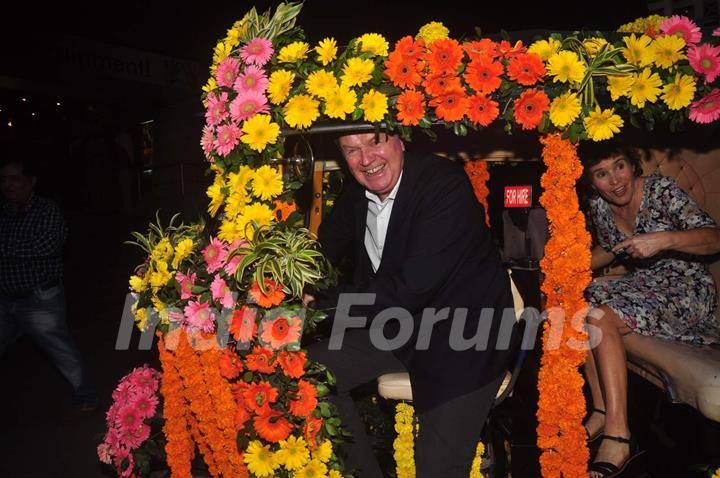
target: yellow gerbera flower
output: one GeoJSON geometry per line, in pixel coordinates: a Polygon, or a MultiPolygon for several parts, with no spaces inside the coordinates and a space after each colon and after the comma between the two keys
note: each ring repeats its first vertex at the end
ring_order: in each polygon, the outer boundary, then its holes
{"type": "Polygon", "coordinates": [[[264,114],[257,114],[244,122],[242,130],[245,134],[240,138],[243,143],[248,144],[251,149],[259,152],[263,151],[268,144],[274,144],[276,141],[281,128],[275,123],[271,122],[271,116],[264,114]]]}
{"type": "Polygon", "coordinates": [[[345,119],[346,115],[354,112],[357,99],[356,92],[345,85],[340,85],[331,92],[326,99],[324,110],[325,114],[330,118],[345,119]]]}
{"type": "Polygon", "coordinates": [[[528,53],[534,53],[540,56],[543,61],[547,61],[551,56],[555,54],[560,50],[561,46],[561,42],[553,38],[549,38],[546,40],[539,40],[534,42],[528,49],[528,53]]]}
{"type": "Polygon", "coordinates": [[[227,30],[226,39],[225,37],[224,43],[232,49],[240,44],[240,38],[241,32],[239,28],[236,28],[234,24],[230,29],[227,30]]]}
{"type": "Polygon", "coordinates": [[[349,59],[348,59],[343,69],[343,74],[341,78],[342,83],[349,87],[356,86],[360,86],[367,82],[371,77],[375,66],[372,60],[354,57],[349,59]]]}
{"type": "Polygon", "coordinates": [[[632,34],[630,36],[626,36],[622,39],[627,47],[621,50],[623,55],[630,64],[641,67],[651,64],[654,60],[654,48],[651,46],[652,40],[648,35],[641,35],[639,38],[632,34]]]}
{"type": "Polygon", "coordinates": [[[277,105],[281,104],[287,97],[291,89],[295,77],[295,73],[285,70],[277,70],[270,75],[268,86],[268,94],[270,102],[277,105]]]}
{"type": "Polygon", "coordinates": [[[326,439],[313,451],[313,458],[318,460],[323,463],[327,463],[330,459],[333,453],[332,442],[326,439]]]}
{"type": "Polygon", "coordinates": [[[207,189],[206,194],[211,200],[208,206],[208,212],[212,218],[214,217],[222,204],[226,194],[222,191],[225,186],[221,176],[220,178],[216,175],[214,183],[207,189]]]}
{"type": "Polygon", "coordinates": [[[246,165],[240,165],[236,173],[232,172],[228,173],[227,178],[227,184],[233,192],[240,192],[245,191],[249,182],[253,177],[254,172],[253,169],[246,165]]]}
{"type": "Polygon", "coordinates": [[[606,89],[610,92],[612,101],[617,101],[620,97],[627,96],[629,93],[634,80],[633,76],[629,75],[625,75],[621,76],[608,76],[607,79],[608,84],[606,89]]]}
{"type": "Polygon", "coordinates": [[[214,49],[213,56],[213,66],[217,66],[220,62],[229,56],[232,50],[232,48],[227,45],[222,41],[217,43],[214,49]]]}
{"type": "Polygon", "coordinates": [[[687,58],[682,52],[686,45],[685,41],[682,37],[674,35],[665,35],[657,37],[656,38],[653,43],[654,49],[655,64],[659,67],[664,68],[670,68],[678,62],[679,60],[687,58]]]}
{"type": "Polygon", "coordinates": [[[227,243],[231,243],[237,240],[245,239],[245,233],[247,221],[243,216],[238,216],[233,219],[226,219],[221,223],[218,234],[219,239],[227,243]]]}
{"type": "Polygon", "coordinates": [[[357,41],[360,46],[360,52],[368,52],[374,55],[385,57],[388,55],[388,51],[389,45],[387,41],[382,35],[375,33],[367,33],[359,37],[357,41]]]}
{"type": "Polygon", "coordinates": [[[254,172],[252,184],[252,195],[263,200],[270,200],[283,192],[283,184],[282,175],[279,170],[268,165],[263,165],[254,172]]]}
{"type": "Polygon", "coordinates": [[[239,190],[231,193],[227,198],[225,206],[225,213],[227,217],[233,218],[243,213],[245,206],[249,203],[251,199],[247,191],[243,190],[239,190]]]}
{"type": "Polygon", "coordinates": [[[322,463],[317,460],[311,460],[307,465],[295,473],[294,478],[318,478],[325,477],[327,473],[327,469],[326,465],[322,463]]]}
{"type": "Polygon", "coordinates": [[[166,285],[169,280],[174,276],[168,269],[168,264],[165,262],[157,262],[154,270],[150,273],[149,282],[151,287],[156,290],[166,285]]]}
{"type": "Polygon", "coordinates": [[[130,287],[133,292],[140,293],[147,289],[147,281],[140,277],[136,275],[132,275],[129,280],[130,287]]]}
{"type": "Polygon", "coordinates": [[[175,249],[175,254],[173,259],[172,264],[173,269],[177,269],[181,262],[191,254],[194,247],[194,242],[191,238],[186,238],[178,243],[175,249]]]}
{"type": "Polygon", "coordinates": [[[327,65],[335,59],[337,54],[337,44],[335,38],[326,38],[320,42],[314,49],[317,54],[318,60],[322,63],[323,67],[327,65]]]}
{"type": "Polygon", "coordinates": [[[308,462],[310,458],[305,440],[301,437],[290,436],[285,440],[281,440],[279,443],[280,446],[275,455],[278,463],[285,466],[289,470],[296,470],[305,466],[308,462]]]}
{"type": "Polygon", "coordinates": [[[272,475],[278,466],[273,453],[270,449],[269,445],[262,445],[258,440],[252,440],[243,454],[243,458],[250,472],[259,477],[263,477],[272,475]]]}
{"type": "Polygon", "coordinates": [[[284,107],[284,118],[286,123],[291,127],[307,128],[319,117],[319,102],[308,95],[296,95],[289,100],[284,107]]]}
{"type": "Polygon", "coordinates": [[[159,262],[164,262],[169,261],[172,256],[173,256],[174,250],[169,238],[163,237],[154,247],[151,253],[151,260],[159,262]]]}
{"type": "Polygon", "coordinates": [[[306,57],[309,49],[309,45],[305,42],[297,41],[285,46],[279,51],[278,56],[278,61],[286,63],[293,63],[297,61],[306,57]]]}
{"type": "Polygon", "coordinates": [[[422,26],[415,38],[422,38],[426,45],[430,45],[434,40],[444,39],[448,38],[449,34],[449,29],[445,27],[442,23],[433,21],[429,23],[422,26]]]}
{"type": "Polygon", "coordinates": [[[217,85],[216,80],[214,76],[210,76],[206,84],[202,87],[202,90],[207,93],[209,93],[217,89],[217,85]]]}
{"type": "Polygon", "coordinates": [[[599,52],[607,43],[606,39],[599,37],[592,37],[583,41],[583,45],[585,48],[588,54],[593,59],[599,52]]]}
{"type": "Polygon", "coordinates": [[[330,470],[328,473],[328,478],[343,478],[342,474],[339,471],[335,470],[330,470]]]}
{"type": "Polygon", "coordinates": [[[306,89],[311,95],[325,99],[338,85],[337,79],[335,78],[334,74],[325,70],[319,70],[309,74],[305,83],[306,89]]]}
{"type": "Polygon", "coordinates": [[[583,78],[586,71],[586,67],[575,52],[569,51],[561,51],[551,56],[548,60],[548,72],[553,78],[553,82],[564,82],[579,83],[583,78]]]}
{"type": "Polygon", "coordinates": [[[619,132],[624,123],[622,119],[619,115],[615,114],[614,109],[610,108],[603,110],[598,106],[595,110],[588,115],[584,120],[585,129],[592,140],[597,142],[611,138],[615,134],[619,132]]]}
{"type": "Polygon", "coordinates": [[[147,309],[143,308],[138,309],[134,312],[136,325],[140,331],[144,331],[146,327],[147,319],[147,309]]]}
{"type": "MultiPolygon", "coordinates": [[[[276,217],[270,207],[262,203],[252,203],[246,207],[241,216],[237,219],[238,223],[245,224],[252,222],[261,227],[271,225],[274,221],[276,217]]],[[[249,239],[252,239],[252,229],[248,227],[249,228],[244,228],[249,239]]]]}
{"type": "Polygon", "coordinates": [[[551,104],[549,114],[551,122],[558,127],[562,128],[572,123],[578,116],[581,110],[581,101],[575,93],[569,91],[564,94],[555,98],[551,104]]]}
{"type": "Polygon", "coordinates": [[[381,121],[388,110],[388,100],[386,95],[371,88],[362,98],[360,106],[364,113],[364,120],[371,122],[376,122],[381,121]]]}
{"type": "Polygon", "coordinates": [[[642,72],[636,73],[632,75],[633,81],[630,91],[630,98],[632,104],[642,109],[645,105],[646,101],[652,103],[656,102],[658,96],[661,90],[662,81],[657,73],[653,73],[649,68],[645,68],[642,72]]]}
{"type": "Polygon", "coordinates": [[[693,100],[696,89],[696,84],[695,79],[691,76],[677,73],[672,83],[667,84],[664,86],[661,98],[671,110],[678,110],[687,107],[693,100]]]}

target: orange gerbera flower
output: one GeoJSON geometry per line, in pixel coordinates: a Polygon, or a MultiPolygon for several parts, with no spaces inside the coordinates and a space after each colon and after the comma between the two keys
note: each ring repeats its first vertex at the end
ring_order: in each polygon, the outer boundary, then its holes
{"type": "Polygon", "coordinates": [[[498,48],[498,52],[501,57],[506,58],[510,58],[515,56],[526,52],[527,48],[523,46],[522,40],[518,40],[513,46],[506,40],[502,40],[499,44],[498,48]]]}
{"type": "Polygon", "coordinates": [[[243,405],[249,410],[259,414],[267,413],[270,409],[270,404],[277,401],[278,394],[278,390],[268,382],[264,381],[261,381],[257,383],[250,384],[243,394],[243,405]]]}
{"type": "Polygon", "coordinates": [[[458,121],[463,118],[467,111],[467,97],[463,89],[453,89],[455,90],[450,90],[444,94],[434,98],[430,102],[430,106],[435,107],[435,113],[438,118],[445,121],[458,121]]]}
{"type": "Polygon", "coordinates": [[[304,352],[300,351],[296,352],[288,351],[283,351],[279,353],[278,362],[284,373],[289,377],[294,378],[298,378],[304,375],[304,367],[306,360],[306,356],[304,352]]]}
{"type": "Polygon", "coordinates": [[[306,418],[305,425],[303,431],[303,433],[305,440],[312,449],[314,449],[318,446],[317,437],[323,425],[323,418],[316,418],[312,416],[306,418]]]}
{"type": "Polygon", "coordinates": [[[487,38],[476,41],[466,42],[461,45],[472,61],[479,57],[488,56],[494,59],[498,56],[498,47],[497,43],[487,38]]]}
{"type": "Polygon", "coordinates": [[[460,79],[458,76],[449,74],[436,74],[432,75],[428,75],[423,82],[423,85],[427,93],[431,96],[437,96],[445,93],[449,90],[460,89],[462,88],[460,79]]]}
{"type": "Polygon", "coordinates": [[[256,345],[253,349],[251,354],[247,355],[246,360],[246,365],[248,370],[255,371],[262,373],[272,373],[275,369],[277,365],[277,361],[271,362],[275,353],[268,349],[256,345]]]}
{"type": "Polygon", "coordinates": [[[300,380],[298,383],[298,390],[296,393],[296,398],[290,401],[289,409],[292,414],[299,417],[308,417],[317,406],[317,392],[315,386],[304,380],[300,380]]]}
{"type": "Polygon", "coordinates": [[[496,119],[499,113],[499,106],[497,102],[484,95],[475,95],[468,98],[468,108],[467,115],[472,122],[484,126],[488,126],[492,121],[496,119]]]}
{"type": "Polygon", "coordinates": [[[418,125],[420,121],[425,115],[424,95],[420,92],[415,90],[406,90],[398,97],[397,104],[397,118],[404,126],[414,125],[418,125]]]}
{"type": "Polygon", "coordinates": [[[279,411],[273,410],[269,410],[268,412],[255,417],[253,421],[255,430],[260,437],[270,442],[276,443],[287,438],[292,430],[292,424],[284,418],[283,414],[279,411]]]}
{"type": "Polygon", "coordinates": [[[239,358],[236,353],[224,348],[219,357],[219,371],[222,376],[228,379],[233,379],[239,376],[243,369],[241,360],[239,358]]]}
{"type": "Polygon", "coordinates": [[[430,46],[429,50],[425,56],[431,73],[443,73],[454,74],[462,61],[463,55],[463,51],[458,42],[453,39],[448,38],[434,41],[430,46]]]}
{"type": "Polygon", "coordinates": [[[546,71],[544,64],[540,56],[534,53],[522,53],[510,58],[508,65],[508,77],[522,85],[529,86],[533,85],[544,78],[546,71]]]}
{"type": "Polygon", "coordinates": [[[277,200],[273,203],[275,207],[274,212],[279,222],[286,221],[291,214],[297,210],[295,203],[291,203],[284,201],[277,200]]]}
{"type": "Polygon", "coordinates": [[[523,130],[528,130],[536,128],[540,123],[542,119],[543,113],[549,110],[549,99],[545,93],[536,89],[528,89],[521,94],[519,98],[514,101],[514,116],[517,123],[521,125],[523,130]]]}
{"type": "Polygon", "coordinates": [[[395,45],[395,51],[399,53],[404,59],[411,60],[420,60],[424,55],[426,51],[422,38],[415,39],[411,36],[405,36],[398,41],[395,45]]]}
{"type": "Polygon", "coordinates": [[[421,65],[417,60],[403,58],[399,52],[396,51],[391,53],[385,63],[386,68],[385,73],[389,78],[393,84],[401,88],[409,88],[420,84],[422,78],[420,77],[421,65]]]}
{"type": "Polygon", "coordinates": [[[499,61],[495,61],[488,55],[478,57],[469,64],[464,74],[465,81],[478,93],[489,94],[499,88],[502,82],[501,76],[505,70],[503,66],[499,61]]]}
{"type": "Polygon", "coordinates": [[[248,388],[250,384],[246,382],[242,381],[237,382],[232,384],[231,387],[233,394],[238,402],[242,402],[244,399],[244,393],[248,388]]]}
{"type": "Polygon", "coordinates": [[[267,293],[264,293],[257,282],[253,282],[252,286],[249,292],[251,296],[256,302],[256,303],[262,307],[268,308],[280,304],[285,297],[285,294],[282,289],[282,285],[270,279],[265,278],[264,283],[267,293]]]}
{"type": "Polygon", "coordinates": [[[299,343],[302,332],[302,321],[299,317],[290,315],[290,317],[278,317],[274,319],[264,319],[262,323],[262,329],[261,338],[264,343],[273,349],[277,350],[290,344],[299,343]]]}
{"type": "Polygon", "coordinates": [[[235,429],[239,430],[243,429],[247,421],[250,417],[250,414],[241,401],[236,408],[235,415],[234,414],[235,429]]]}
{"type": "Polygon", "coordinates": [[[244,306],[234,311],[230,321],[229,331],[236,341],[244,342],[246,343],[252,341],[257,332],[256,312],[252,307],[244,306]]]}

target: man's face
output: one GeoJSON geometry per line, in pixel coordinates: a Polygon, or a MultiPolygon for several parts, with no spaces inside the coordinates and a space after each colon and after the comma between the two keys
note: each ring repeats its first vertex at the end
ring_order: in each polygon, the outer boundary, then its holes
{"type": "Polygon", "coordinates": [[[404,145],[398,136],[392,136],[382,133],[376,138],[375,133],[362,133],[342,136],[339,141],[340,147],[347,162],[351,173],[360,184],[383,200],[387,197],[396,184],[402,171],[404,154],[404,145]]]}
{"type": "Polygon", "coordinates": [[[2,193],[3,198],[11,203],[24,203],[31,197],[35,181],[34,177],[24,175],[20,164],[10,163],[0,169],[0,193],[2,193]]]}

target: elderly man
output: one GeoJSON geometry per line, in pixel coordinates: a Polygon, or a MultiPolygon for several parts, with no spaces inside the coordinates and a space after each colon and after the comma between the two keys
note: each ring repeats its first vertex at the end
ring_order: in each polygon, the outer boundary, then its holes
{"type": "Polygon", "coordinates": [[[348,466],[361,467],[360,477],[383,477],[349,393],[352,389],[385,373],[408,370],[420,426],[415,457],[418,477],[467,477],[480,434],[509,361],[514,321],[501,329],[503,310],[513,308],[509,281],[484,221],[484,211],[475,198],[469,180],[460,164],[432,155],[406,155],[404,143],[396,135],[360,133],[342,136],[338,142],[355,182],[348,182],[327,219],[321,225],[319,237],[323,250],[332,263],[351,262],[351,268],[340,290],[370,295],[330,298],[337,307],[330,339],[308,347],[311,358],[326,365],[337,377],[337,396],[333,398],[342,418],[356,438],[348,453],[348,466]],[[367,317],[369,328],[357,327],[357,317],[367,317]],[[398,320],[384,320],[393,314],[398,320]]]}
{"type": "Polygon", "coordinates": [[[66,230],[62,215],[57,205],[50,200],[36,196],[34,192],[36,177],[24,162],[11,160],[0,167],[0,191],[4,200],[0,205],[0,358],[8,346],[18,335],[25,333],[49,354],[60,371],[71,384],[74,391],[73,405],[83,412],[97,407],[97,397],[88,377],[79,353],[66,326],[61,256],[66,230]]]}

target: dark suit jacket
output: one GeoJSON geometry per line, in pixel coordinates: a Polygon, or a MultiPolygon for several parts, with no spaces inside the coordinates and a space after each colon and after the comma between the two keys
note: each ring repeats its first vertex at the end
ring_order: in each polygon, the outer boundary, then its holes
{"type": "MultiPolygon", "coordinates": [[[[484,221],[484,210],[476,199],[466,174],[460,165],[444,158],[428,155],[423,157],[406,155],[401,182],[394,202],[380,266],[374,274],[364,244],[368,200],[363,189],[356,181],[348,181],[329,216],[320,226],[319,239],[326,255],[334,264],[350,258],[352,269],[341,291],[376,293],[375,305],[352,307],[351,316],[367,316],[370,320],[379,312],[390,307],[403,307],[413,315],[415,328],[409,344],[394,352],[410,372],[415,407],[421,412],[449,399],[472,391],[498,377],[509,365],[511,350],[494,350],[503,309],[513,307],[508,277],[484,221]],[[468,308],[464,337],[470,338],[477,332],[483,308],[495,308],[495,314],[484,314],[482,320],[491,321],[490,336],[486,350],[454,351],[450,345],[451,319],[435,324],[428,350],[414,350],[422,312],[426,308],[440,309],[450,307],[450,319],[457,308],[468,308]]],[[[386,328],[386,336],[392,339],[398,331],[397,322],[386,328]]]]}

